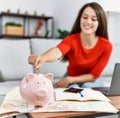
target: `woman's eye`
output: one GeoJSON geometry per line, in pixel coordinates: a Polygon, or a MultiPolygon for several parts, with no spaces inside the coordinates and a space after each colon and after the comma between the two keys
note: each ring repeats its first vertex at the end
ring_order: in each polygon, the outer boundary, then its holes
{"type": "Polygon", "coordinates": [[[88,17],[83,17],[83,19],[88,19],[88,17]]]}
{"type": "Polygon", "coordinates": [[[92,19],[92,21],[97,21],[97,19],[92,19]]]}
{"type": "Polygon", "coordinates": [[[86,20],[89,19],[91,19],[91,21],[96,21],[99,20],[95,17],[96,18],[90,18],[86,16],[81,17],[86,20]]]}

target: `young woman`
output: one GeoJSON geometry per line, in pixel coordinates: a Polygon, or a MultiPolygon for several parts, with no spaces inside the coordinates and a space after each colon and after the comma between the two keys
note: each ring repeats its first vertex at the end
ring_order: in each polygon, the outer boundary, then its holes
{"type": "Polygon", "coordinates": [[[69,36],[65,37],[61,42],[61,43],[51,49],[40,55],[33,55],[29,56],[28,61],[28,63],[33,65],[36,70],[39,70],[44,63],[47,62],[51,62],[61,58],[62,57],[67,60],[69,64],[67,68],[67,71],[66,76],[59,80],[58,82],[54,83],[54,87],[60,87],[79,86],[92,87],[97,85],[98,86],[103,86],[100,82],[101,80],[100,76],[103,70],[107,64],[111,54],[112,49],[112,45],[108,40],[107,21],[105,13],[103,9],[99,4],[95,2],[91,2],[84,5],[80,10],[77,17],[69,36]]]}

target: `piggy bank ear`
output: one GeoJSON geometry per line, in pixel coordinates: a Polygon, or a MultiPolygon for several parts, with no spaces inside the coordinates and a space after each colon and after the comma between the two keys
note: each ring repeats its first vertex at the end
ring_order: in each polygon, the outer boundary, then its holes
{"type": "Polygon", "coordinates": [[[54,75],[52,73],[48,73],[44,75],[51,80],[53,80],[54,75]]]}
{"type": "Polygon", "coordinates": [[[29,81],[35,77],[36,76],[32,73],[27,73],[26,78],[27,81],[29,81]]]}

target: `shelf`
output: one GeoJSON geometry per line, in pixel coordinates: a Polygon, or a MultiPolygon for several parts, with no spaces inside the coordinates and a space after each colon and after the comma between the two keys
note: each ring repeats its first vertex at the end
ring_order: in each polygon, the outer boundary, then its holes
{"type": "Polygon", "coordinates": [[[13,35],[0,35],[0,38],[6,38],[4,37],[9,38],[31,38],[26,36],[21,36],[15,35],[17,36],[13,35]]]}
{"type": "Polygon", "coordinates": [[[15,17],[20,17],[27,18],[40,19],[48,20],[49,19],[53,19],[53,17],[49,16],[42,15],[40,16],[34,15],[24,14],[10,13],[5,12],[1,12],[0,17],[7,16],[8,16],[12,17],[10,16],[15,17]]]}
{"type": "MultiPolygon", "coordinates": [[[[44,38],[46,37],[42,37],[45,35],[41,36],[43,35],[39,36],[31,36],[30,31],[30,27],[34,20],[35,21],[42,20],[44,23],[44,32],[45,34],[48,30],[50,33],[48,37],[48,38],[52,38],[53,36],[53,29],[54,25],[52,24],[54,24],[53,17],[49,16],[41,15],[42,16],[35,15],[25,14],[15,13],[1,12],[0,17],[0,30],[2,31],[0,35],[1,38],[8,37],[13,38],[11,37],[16,38],[44,38]],[[24,30],[24,36],[7,35],[6,36],[5,31],[4,28],[5,30],[5,25],[1,23],[3,23],[3,20],[6,21],[7,18],[8,17],[10,17],[14,19],[17,18],[22,19],[24,30]],[[49,28],[48,27],[48,23],[51,19],[51,24],[49,28]],[[32,21],[32,22],[29,21],[33,20],[32,21]],[[2,18],[6,18],[6,19],[5,19],[2,18]]],[[[34,33],[33,31],[32,35],[34,33]]],[[[33,29],[35,30],[34,27],[33,29]]]]}
{"type": "MultiPolygon", "coordinates": [[[[0,35],[0,38],[5,38],[3,37],[10,38],[47,38],[47,37],[35,36],[21,36],[15,35],[17,36],[13,35],[0,35]]],[[[53,37],[48,37],[50,38],[51,38],[53,37]]]]}

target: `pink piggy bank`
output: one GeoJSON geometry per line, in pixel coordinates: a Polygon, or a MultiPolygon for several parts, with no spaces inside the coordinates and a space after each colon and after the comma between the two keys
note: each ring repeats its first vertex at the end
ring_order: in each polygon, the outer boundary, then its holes
{"type": "Polygon", "coordinates": [[[52,83],[53,75],[52,73],[42,74],[38,74],[28,73],[23,79],[20,84],[20,93],[22,97],[28,104],[28,105],[33,106],[41,106],[43,107],[54,101],[54,94],[53,85],[52,83]]]}

